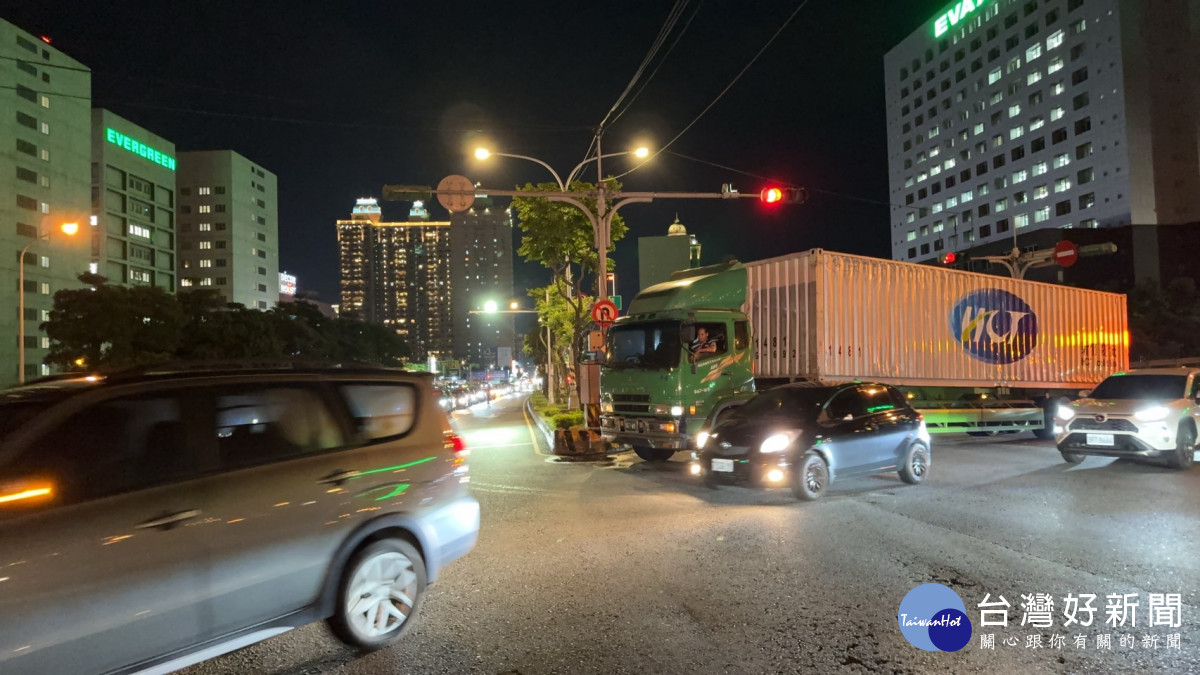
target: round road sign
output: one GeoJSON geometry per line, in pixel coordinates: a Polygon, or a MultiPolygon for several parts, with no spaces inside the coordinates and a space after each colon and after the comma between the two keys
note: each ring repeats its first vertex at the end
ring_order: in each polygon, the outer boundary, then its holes
{"type": "Polygon", "coordinates": [[[605,299],[597,302],[593,305],[591,312],[591,316],[594,322],[604,327],[611,325],[618,315],[618,311],[616,305],[611,300],[605,299]]]}
{"type": "Polygon", "coordinates": [[[1074,242],[1063,240],[1055,244],[1053,256],[1056,263],[1060,266],[1065,268],[1074,265],[1078,258],[1078,247],[1074,242]]]}
{"type": "Polygon", "coordinates": [[[451,175],[444,178],[437,186],[436,190],[439,203],[451,213],[465,211],[472,207],[475,200],[475,187],[469,178],[461,175],[451,175]]]}

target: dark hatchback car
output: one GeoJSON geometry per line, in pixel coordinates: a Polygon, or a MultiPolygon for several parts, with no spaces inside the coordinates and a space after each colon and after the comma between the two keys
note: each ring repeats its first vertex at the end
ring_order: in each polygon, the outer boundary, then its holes
{"type": "Polygon", "coordinates": [[[757,394],[742,406],[724,411],[715,424],[698,433],[690,471],[712,486],[730,482],[767,487],[789,487],[797,498],[812,500],[820,498],[834,479],[896,471],[907,484],[921,483],[927,476],[931,461],[930,439],[923,420],[898,390],[886,385],[857,383],[838,385],[799,383],[776,387],[757,394]]]}
{"type": "Polygon", "coordinates": [[[390,644],[410,627],[426,590],[444,566],[474,548],[479,525],[479,505],[469,492],[465,445],[450,429],[427,374],[382,369],[294,367],[181,369],[176,367],[40,382],[0,392],[0,673],[167,672],[321,619],[346,643],[368,650],[390,644]]]}

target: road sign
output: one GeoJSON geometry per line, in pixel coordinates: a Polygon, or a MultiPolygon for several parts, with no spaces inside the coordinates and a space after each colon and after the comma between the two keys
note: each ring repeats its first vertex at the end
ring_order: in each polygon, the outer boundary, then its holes
{"type": "Polygon", "coordinates": [[[475,187],[469,178],[459,175],[449,175],[440,181],[436,190],[439,203],[451,213],[466,211],[475,203],[475,187]]]}
{"type": "Polygon", "coordinates": [[[1060,266],[1065,268],[1074,265],[1079,256],[1079,250],[1077,245],[1071,241],[1063,240],[1057,243],[1054,248],[1054,260],[1060,266]]]}
{"type": "Polygon", "coordinates": [[[609,297],[613,302],[619,311],[623,309],[622,295],[613,295],[609,297]]]}
{"type": "Polygon", "coordinates": [[[604,327],[608,326],[618,317],[618,311],[616,305],[610,300],[605,299],[597,302],[593,306],[591,312],[591,316],[594,322],[604,327]]]}

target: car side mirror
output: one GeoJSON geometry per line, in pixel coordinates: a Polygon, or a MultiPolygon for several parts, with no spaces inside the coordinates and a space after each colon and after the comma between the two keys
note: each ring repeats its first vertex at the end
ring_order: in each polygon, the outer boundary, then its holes
{"type": "Polygon", "coordinates": [[[1080,398],[1087,398],[1091,395],[1091,390],[1085,390],[1079,390],[1078,394],[1080,398]]]}

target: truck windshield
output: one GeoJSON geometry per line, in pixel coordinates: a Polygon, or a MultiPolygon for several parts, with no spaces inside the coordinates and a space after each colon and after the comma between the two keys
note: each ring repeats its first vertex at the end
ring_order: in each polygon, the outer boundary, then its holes
{"type": "Polygon", "coordinates": [[[1145,375],[1126,375],[1112,376],[1106,379],[1092,391],[1089,398],[1098,399],[1176,399],[1185,397],[1186,375],[1145,375]]]}
{"type": "Polygon", "coordinates": [[[620,369],[628,368],[645,369],[667,369],[677,367],[680,361],[680,323],[676,321],[659,321],[616,326],[611,329],[608,336],[609,346],[608,356],[604,365],[609,368],[620,369]]]}

